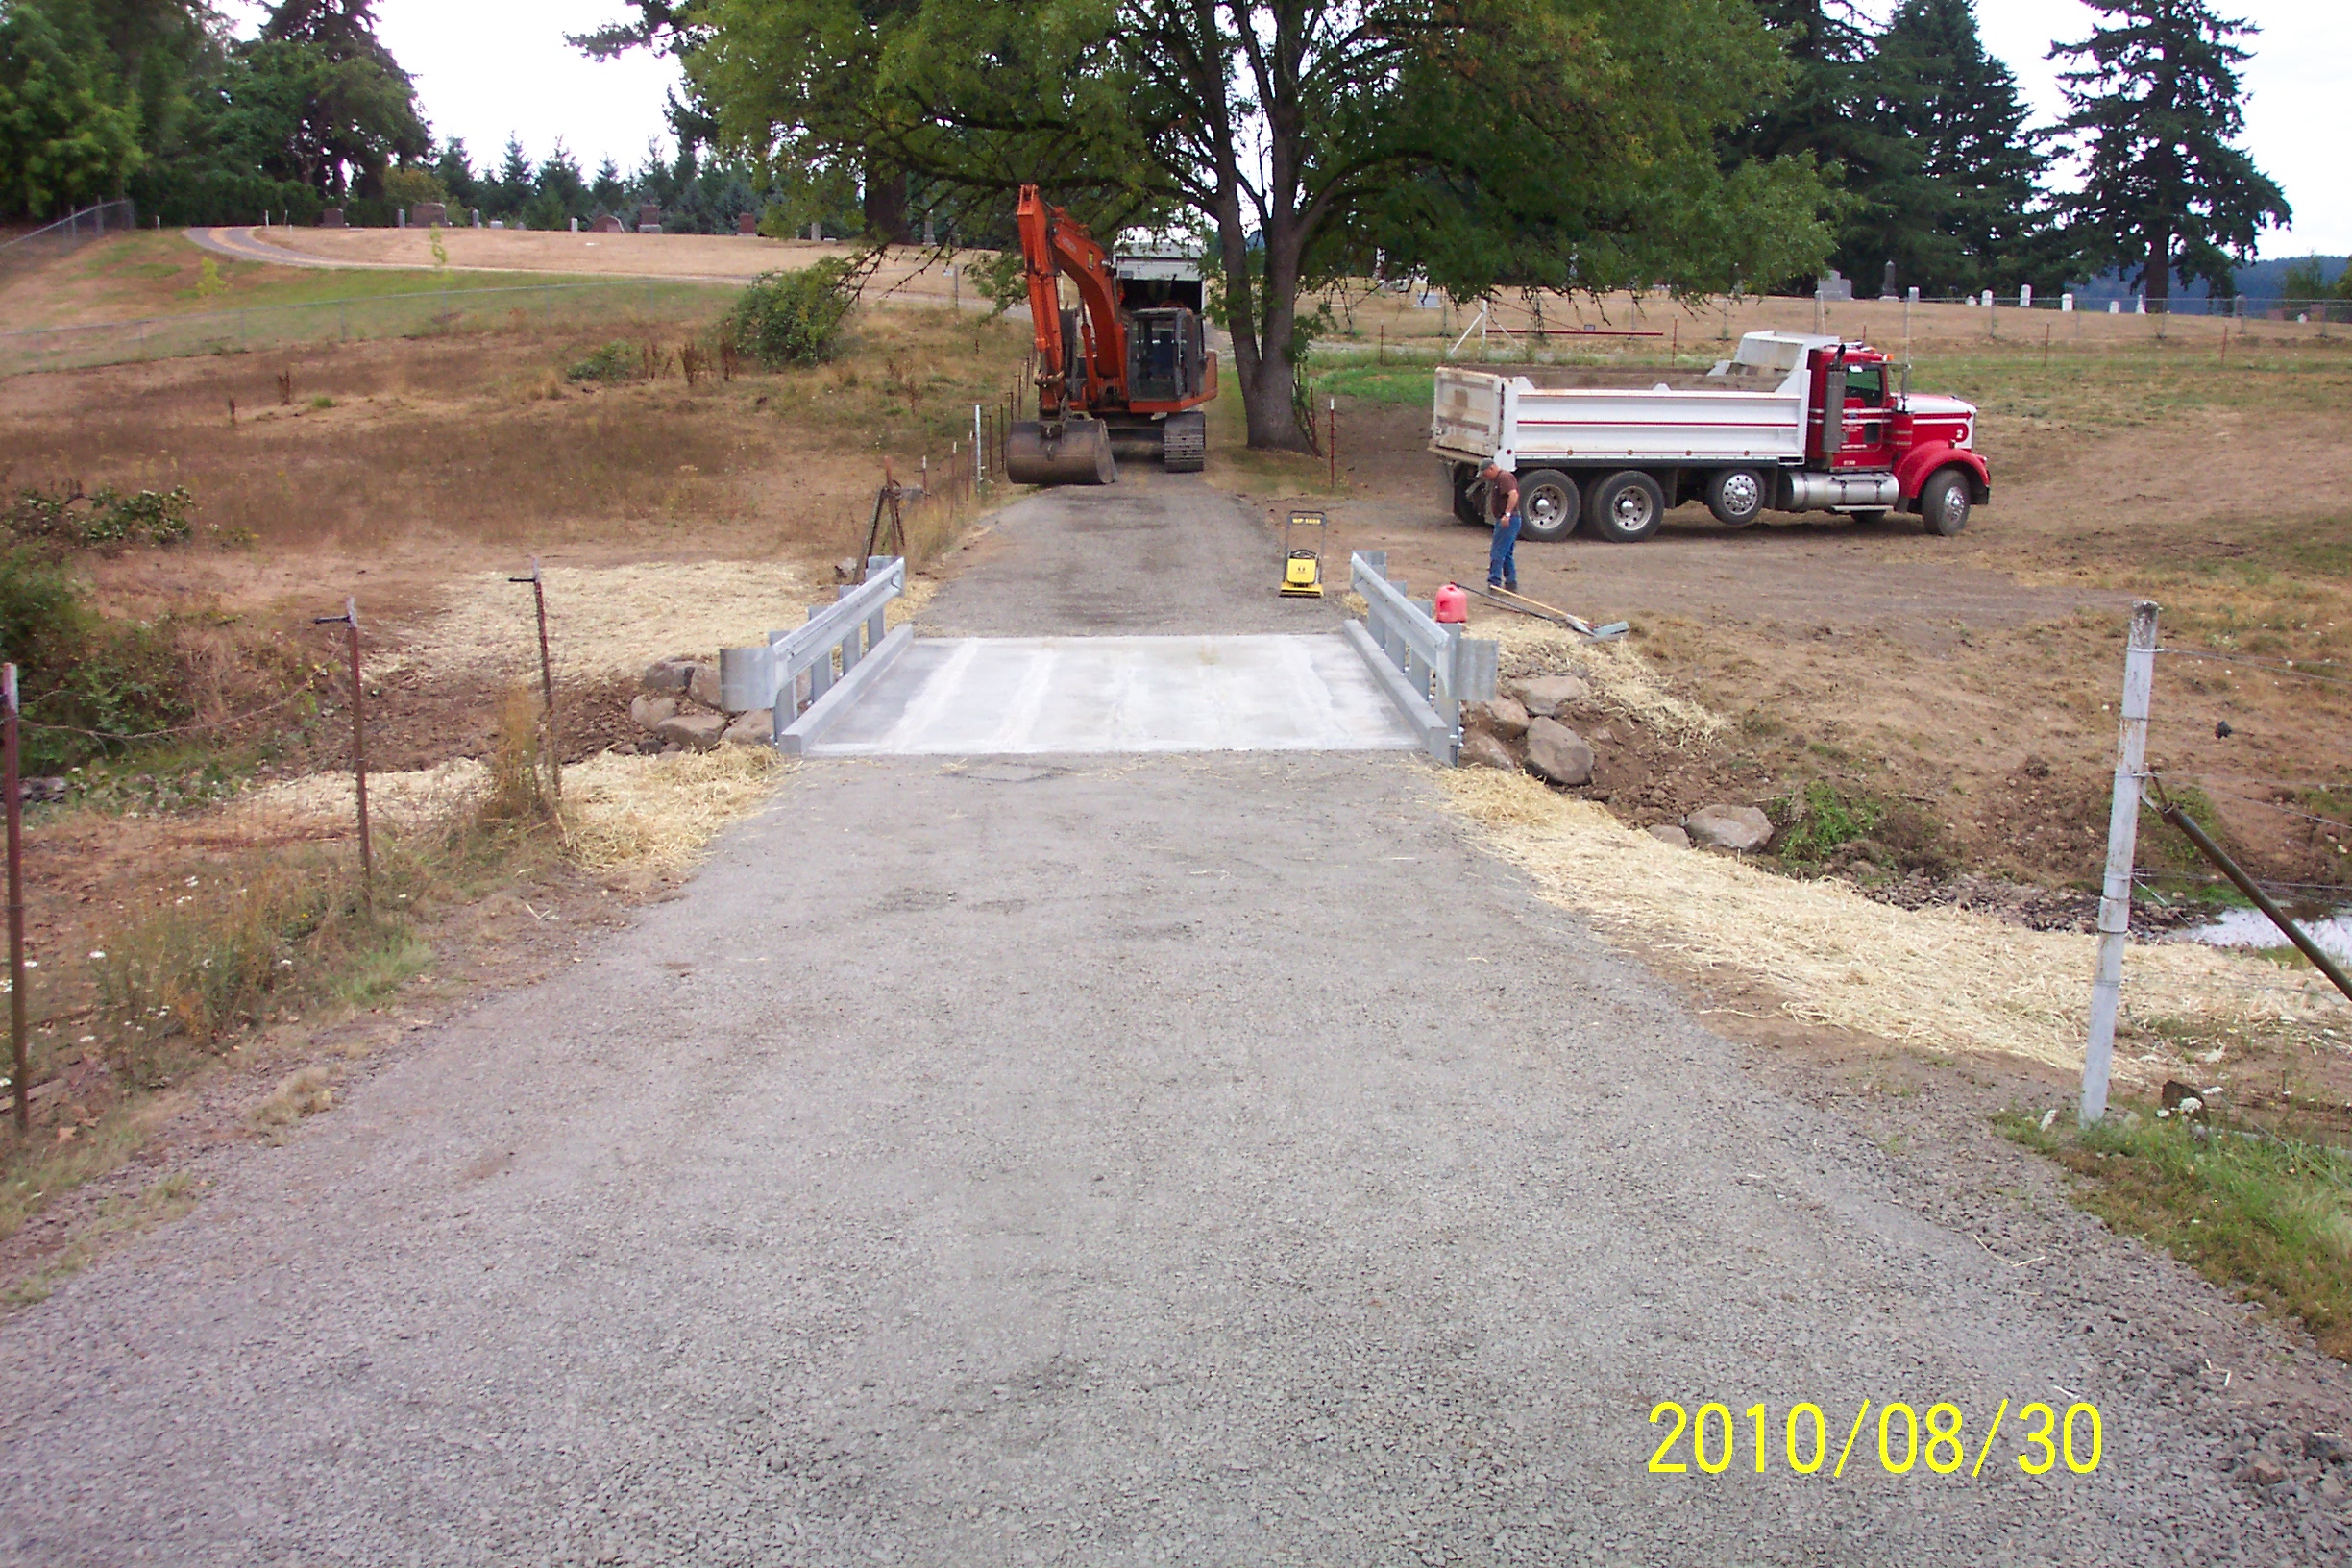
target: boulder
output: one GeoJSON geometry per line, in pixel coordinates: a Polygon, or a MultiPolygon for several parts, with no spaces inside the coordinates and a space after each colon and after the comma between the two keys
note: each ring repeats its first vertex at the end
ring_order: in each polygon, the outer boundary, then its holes
{"type": "Polygon", "coordinates": [[[1751,805],[1712,804],[1700,808],[1685,818],[1683,825],[1696,845],[1743,852],[1760,849],[1771,840],[1773,825],[1764,812],[1751,805]]]}
{"type": "Polygon", "coordinates": [[[718,745],[728,723],[724,716],[717,714],[680,714],[666,720],[656,726],[652,733],[663,742],[693,750],[709,750],[718,745]]]}
{"type": "Polygon", "coordinates": [[[1467,767],[1483,767],[1516,772],[1520,765],[1507,747],[1494,735],[1482,730],[1472,730],[1464,736],[1459,755],[1460,765],[1467,767]]]}
{"type": "Polygon", "coordinates": [[[1678,848],[1687,849],[1692,847],[1692,841],[1688,832],[1682,827],[1673,823],[1657,823],[1645,829],[1649,836],[1678,848]]]}
{"type": "Polygon", "coordinates": [[[647,691],[661,696],[683,695],[688,689],[697,661],[688,658],[674,657],[656,660],[647,668],[641,682],[647,691]]]}
{"type": "Polygon", "coordinates": [[[1487,726],[1505,740],[1515,740],[1524,736],[1530,727],[1531,714],[1518,700],[1508,697],[1499,697],[1482,706],[1482,716],[1487,726]]]}
{"type": "Polygon", "coordinates": [[[704,706],[716,709],[722,707],[720,674],[716,664],[698,662],[692,666],[688,675],[687,692],[693,700],[704,706]]]}
{"type": "Polygon", "coordinates": [[[1527,734],[1527,768],[1549,782],[1565,786],[1586,785],[1592,777],[1595,757],[1588,744],[1572,729],[1550,719],[1533,719],[1527,734]]]}
{"type": "Polygon", "coordinates": [[[1525,678],[1513,683],[1510,692],[1531,716],[1556,718],[1564,709],[1571,708],[1589,700],[1591,688],[1581,679],[1572,674],[1525,678]]]}
{"type": "Polygon", "coordinates": [[[751,710],[735,717],[728,723],[723,735],[721,744],[732,746],[753,746],[772,747],[774,743],[772,710],[751,710]]]}
{"type": "Polygon", "coordinates": [[[677,713],[677,700],[671,697],[657,697],[649,693],[640,693],[632,698],[629,709],[631,720],[643,730],[651,731],[677,713]]]}

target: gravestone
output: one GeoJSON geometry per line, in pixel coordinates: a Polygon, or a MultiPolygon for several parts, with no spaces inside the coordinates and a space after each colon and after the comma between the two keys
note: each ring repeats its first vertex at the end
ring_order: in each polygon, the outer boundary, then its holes
{"type": "Polygon", "coordinates": [[[504,231],[507,226],[503,220],[492,219],[489,225],[490,230],[504,231]]]}
{"type": "Polygon", "coordinates": [[[1854,297],[1850,282],[1834,268],[1817,280],[1817,298],[1824,302],[1850,302],[1854,297]]]}
{"type": "Polygon", "coordinates": [[[2075,308],[2075,295],[2070,291],[2062,295],[2061,313],[2072,313],[2075,308]]]}
{"type": "Polygon", "coordinates": [[[594,231],[600,233],[618,233],[624,232],[624,226],[618,217],[608,212],[595,219],[593,226],[594,231]]]}
{"type": "Polygon", "coordinates": [[[1896,269],[1894,261],[1890,258],[1884,266],[1880,301],[1895,301],[1898,297],[1897,293],[1896,269]]]}
{"type": "Polygon", "coordinates": [[[2030,308],[2032,305],[2032,291],[2030,283],[2021,284],[2020,308],[2030,308]]]}
{"type": "Polygon", "coordinates": [[[649,202],[641,205],[637,219],[637,232],[644,233],[657,233],[661,232],[661,209],[658,204],[649,202]]]}
{"type": "Polygon", "coordinates": [[[416,225],[428,227],[447,225],[447,205],[439,202],[424,202],[411,208],[411,218],[416,225]]]}
{"type": "Polygon", "coordinates": [[[472,227],[478,229],[482,227],[482,221],[479,209],[471,209],[471,219],[472,227]]]}
{"type": "Polygon", "coordinates": [[[339,229],[345,227],[344,212],[341,208],[330,208],[322,210],[317,221],[317,227],[339,229]]]}
{"type": "Polygon", "coordinates": [[[737,233],[741,236],[755,236],[757,232],[757,219],[755,214],[750,212],[739,213],[737,233]]]}

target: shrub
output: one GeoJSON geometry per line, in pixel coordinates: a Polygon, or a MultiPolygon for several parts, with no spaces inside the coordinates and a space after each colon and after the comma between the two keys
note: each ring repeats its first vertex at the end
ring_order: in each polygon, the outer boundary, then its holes
{"type": "Polygon", "coordinates": [[[799,271],[763,273],[743,292],[725,326],[742,352],[771,367],[816,364],[831,358],[856,292],[853,264],[844,257],[825,257],[799,271]]]}
{"type": "Polygon", "coordinates": [[[30,487],[21,490],[0,518],[0,532],[19,541],[41,541],[64,546],[110,550],[135,542],[163,547],[185,542],[194,532],[192,494],[184,486],[161,492],[141,490],[126,497],[109,486],[86,495],[76,481],[48,490],[30,487]]]}
{"type": "Polygon", "coordinates": [[[26,766],[35,772],[68,766],[110,746],[108,737],[144,733],[184,718],[189,711],[182,693],[182,671],[173,641],[164,629],[145,624],[108,620],[86,606],[78,585],[64,567],[34,546],[18,546],[0,554],[0,657],[20,665],[20,693],[28,723],[23,740],[26,766]]]}
{"type": "Polygon", "coordinates": [[[1785,824],[1778,852],[1784,860],[1799,864],[1818,863],[1842,845],[1870,835],[1884,815],[1884,804],[1866,796],[1849,796],[1835,785],[1824,780],[1813,780],[1798,795],[1775,803],[1774,815],[1785,824]]]}
{"type": "Polygon", "coordinates": [[[610,383],[634,378],[640,369],[641,357],[638,348],[630,342],[618,340],[601,345],[572,364],[565,372],[567,380],[574,381],[597,380],[610,383]]]}

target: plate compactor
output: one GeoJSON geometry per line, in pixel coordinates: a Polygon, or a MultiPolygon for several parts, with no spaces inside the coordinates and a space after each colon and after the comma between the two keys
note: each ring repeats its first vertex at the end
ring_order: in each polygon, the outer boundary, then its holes
{"type": "Polygon", "coordinates": [[[1205,464],[1206,428],[1199,406],[1217,395],[1217,358],[1204,347],[1203,287],[1197,263],[1179,253],[1137,253],[1109,257],[1084,227],[1025,184],[1017,210],[1034,327],[1039,418],[1012,424],[1006,448],[1007,478],[1019,484],[1105,484],[1116,481],[1113,439],[1149,442],[1169,472],[1199,472],[1205,464]],[[1063,309],[1059,279],[1070,278],[1082,306],[1063,309]]]}
{"type": "Polygon", "coordinates": [[[1283,538],[1284,574],[1279,597],[1320,599],[1323,595],[1320,565],[1328,535],[1328,520],[1322,512],[1291,512],[1286,520],[1283,538]],[[1315,542],[1313,548],[1296,547],[1292,544],[1293,533],[1312,528],[1315,542]]]}

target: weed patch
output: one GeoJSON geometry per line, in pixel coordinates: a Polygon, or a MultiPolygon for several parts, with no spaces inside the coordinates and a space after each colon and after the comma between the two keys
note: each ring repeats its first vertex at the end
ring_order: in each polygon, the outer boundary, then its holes
{"type": "Polygon", "coordinates": [[[2302,1321],[2323,1351],[2339,1359],[2352,1359],[2352,1155],[2343,1149],[2179,1117],[2158,1120],[2113,1115],[2095,1128],[2043,1130],[2038,1117],[2012,1112],[1996,1119],[2004,1135],[2057,1161],[2083,1180],[2074,1189],[2077,1201],[2113,1226],[2162,1245],[2217,1284],[2302,1321]]]}

